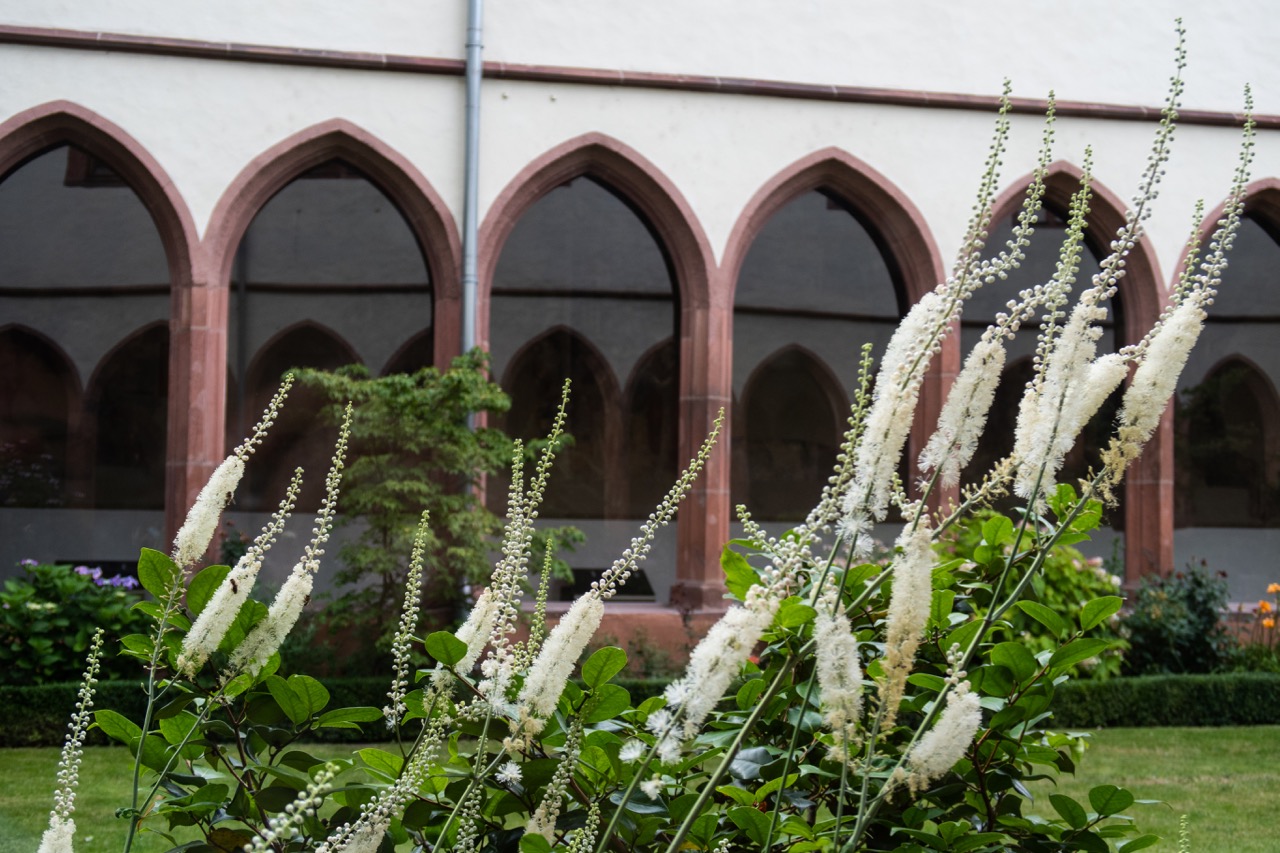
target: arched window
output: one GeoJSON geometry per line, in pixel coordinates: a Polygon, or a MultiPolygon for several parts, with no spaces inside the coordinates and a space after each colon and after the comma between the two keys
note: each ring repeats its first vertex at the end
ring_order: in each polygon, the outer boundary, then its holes
{"type": "Polygon", "coordinates": [[[68,479],[68,444],[71,420],[80,403],[74,371],[64,354],[42,337],[22,328],[10,327],[0,331],[0,507],[54,507],[68,505],[74,498],[68,479]]]}
{"type": "Polygon", "coordinates": [[[803,192],[777,211],[762,227],[744,259],[734,295],[734,386],[740,420],[734,423],[734,466],[746,465],[747,472],[734,471],[732,504],[744,503],[760,520],[801,520],[816,503],[835,464],[848,402],[855,390],[859,345],[868,341],[881,353],[908,303],[900,276],[870,222],[865,221],[854,205],[833,192],[822,189],[803,192]]]}
{"type": "MultiPolygon", "coordinates": [[[[162,510],[164,502],[170,272],[164,248],[151,213],[113,164],[77,144],[57,144],[32,155],[0,178],[0,317],[23,328],[9,328],[0,344],[1,405],[13,407],[0,415],[4,432],[40,451],[22,464],[46,474],[47,493],[19,499],[51,507],[162,510]],[[92,376],[82,402],[73,390],[92,376]],[[124,330],[143,330],[122,341],[124,330]]],[[[94,532],[99,552],[76,555],[125,560],[136,556],[137,541],[105,530],[94,532]]],[[[97,522],[90,517],[74,523],[92,530],[97,522]]],[[[86,137],[99,132],[72,122],[86,137]]]]}
{"type": "MultiPolygon", "coordinates": [[[[616,408],[616,386],[601,356],[581,337],[567,329],[556,329],[529,344],[511,363],[502,384],[510,390],[512,404],[504,419],[505,429],[513,436],[535,439],[547,436],[552,426],[566,377],[573,385],[566,427],[574,443],[558,455],[540,515],[553,518],[598,518],[606,501],[606,483],[609,479],[609,447],[617,441],[607,419],[616,408]]],[[[503,511],[508,480],[505,475],[495,478],[490,493],[494,510],[503,511]]]]}
{"type": "Polygon", "coordinates": [[[841,420],[848,407],[844,395],[826,369],[814,357],[798,348],[788,348],[770,358],[757,369],[748,382],[743,399],[744,423],[736,437],[744,452],[733,462],[746,465],[746,500],[735,498],[734,504],[744,503],[760,518],[799,522],[818,500],[834,466],[841,439],[841,420]]]}
{"type": "MultiPolygon", "coordinates": [[[[422,249],[400,210],[367,175],[343,159],[332,159],[301,173],[272,196],[255,215],[239,245],[232,268],[228,348],[229,365],[241,398],[228,400],[227,441],[231,447],[252,427],[286,370],[301,366],[327,370],[363,361],[376,373],[431,364],[431,282],[422,249]]],[[[250,466],[236,509],[269,512],[279,500],[296,465],[307,469],[299,507],[312,510],[318,506],[336,432],[323,426],[317,410],[325,403],[317,395],[295,387],[269,440],[250,466]]]]}
{"type": "MultiPolygon", "coordinates": [[[[304,510],[318,509],[324,493],[323,484],[336,439],[336,429],[326,426],[319,410],[328,403],[317,392],[295,385],[282,411],[263,444],[255,453],[236,498],[235,508],[244,511],[272,511],[283,496],[295,468],[301,466],[306,471],[297,507],[304,510]]],[[[256,356],[246,376],[245,410],[247,422],[228,439],[228,446],[233,446],[252,426],[275,392],[284,374],[291,369],[305,367],[328,370],[356,362],[356,356],[347,344],[330,331],[311,323],[302,323],[286,331],[267,344],[256,356]]]]}
{"type": "MultiPolygon", "coordinates": [[[[963,354],[976,344],[997,313],[1007,310],[1006,303],[1022,290],[1049,281],[1054,274],[1066,229],[1070,195],[1078,186],[1078,178],[1066,173],[1050,175],[1050,186],[1025,261],[1004,280],[983,286],[966,304],[962,321],[963,354]]],[[[1034,372],[1033,361],[1039,324],[1034,320],[1021,329],[1014,340],[1006,343],[1006,365],[977,452],[962,474],[962,483],[978,482],[1000,460],[1012,450],[1019,403],[1034,372]]],[[[1101,450],[1107,445],[1123,391],[1118,388],[1085,426],[1057,475],[1057,482],[1078,486],[1078,481],[1099,465],[1101,450]]],[[[1112,234],[1095,231],[1101,226],[1091,219],[1085,233],[1085,244],[1071,301],[1091,285],[1112,234]]],[[[1108,311],[1097,346],[1098,355],[1114,351],[1124,344],[1124,301],[1120,293],[1103,304],[1108,311]]],[[[991,225],[985,254],[991,257],[1003,250],[1012,233],[1023,197],[1019,196],[1002,206],[1003,211],[991,225]]],[[[1122,506],[1107,509],[1105,520],[1115,530],[1124,530],[1123,484],[1116,494],[1122,506]]],[[[1000,503],[1006,509],[1026,502],[1009,496],[1000,503]]]]}
{"type": "Polygon", "coordinates": [[[674,340],[668,339],[655,347],[638,362],[629,381],[626,399],[626,473],[628,512],[629,517],[644,517],[658,505],[678,476],[677,441],[678,419],[678,351],[674,340]]]}
{"type": "Polygon", "coordinates": [[[1280,523],[1280,433],[1280,402],[1266,377],[1242,359],[1231,358],[1210,372],[1201,383],[1181,393],[1178,410],[1179,440],[1176,445],[1178,481],[1177,525],[1181,527],[1271,527],[1280,523]]]}
{"type": "Polygon", "coordinates": [[[89,416],[95,436],[93,470],[94,506],[105,509],[164,509],[165,429],[168,393],[169,333],[166,325],[154,325],[125,340],[101,364],[92,381],[87,396],[89,416]]]}
{"type": "MultiPolygon", "coordinates": [[[[568,428],[579,444],[563,454],[564,461],[581,452],[603,454],[598,462],[583,462],[587,469],[614,472],[605,478],[611,491],[592,507],[582,506],[575,518],[644,517],[653,507],[638,507],[640,497],[660,496],[670,487],[675,466],[628,466],[627,453],[673,455],[676,428],[674,416],[665,416],[658,435],[647,435],[653,413],[630,408],[620,434],[644,443],[625,449],[606,429],[619,418],[619,394],[593,390],[585,374],[614,377],[632,375],[641,359],[658,344],[674,337],[677,322],[673,278],[665,253],[647,223],[625,199],[587,174],[550,190],[530,206],[515,225],[500,251],[493,279],[489,332],[494,368],[514,400],[537,397],[537,412],[556,404],[564,376],[584,376],[584,389],[575,388],[568,428]],[[523,387],[512,384],[534,368],[514,372],[517,351],[554,328],[573,332],[545,338],[560,342],[546,364],[536,369],[538,385],[523,387]],[[584,361],[587,351],[598,352],[599,368],[584,361]]],[[[678,384],[676,357],[645,359],[645,379],[631,381],[631,399],[661,397],[678,384]]],[[[540,438],[544,416],[517,422],[515,406],[507,427],[514,437],[540,438]]],[[[552,481],[570,476],[559,461],[552,481]]],[[[543,515],[556,518],[552,506],[543,515]]],[[[591,485],[594,494],[604,487],[591,485]]]]}

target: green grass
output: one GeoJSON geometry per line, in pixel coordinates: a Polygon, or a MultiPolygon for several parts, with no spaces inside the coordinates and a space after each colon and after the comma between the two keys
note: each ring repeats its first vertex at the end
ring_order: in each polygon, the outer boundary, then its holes
{"type": "MultiPolygon", "coordinates": [[[[1167,839],[1155,849],[1175,852],[1179,817],[1188,813],[1193,853],[1271,853],[1280,848],[1280,832],[1273,819],[1280,792],[1280,726],[1212,729],[1202,728],[1118,729],[1096,731],[1076,777],[1062,777],[1056,788],[1048,781],[1033,786],[1039,812],[1049,811],[1047,794],[1057,790],[1086,803],[1089,788],[1107,782],[1125,787],[1141,799],[1160,799],[1168,805],[1134,806],[1130,811],[1143,829],[1167,839]]],[[[58,751],[51,747],[0,750],[0,853],[30,853],[37,848],[51,805],[58,751]]],[[[78,795],[76,853],[115,853],[122,848],[122,824],[112,813],[127,801],[132,761],[123,748],[87,748],[78,795]]],[[[159,853],[169,846],[156,836],[145,836],[134,849],[143,853],[159,853]]],[[[347,755],[352,747],[311,745],[306,748],[317,755],[347,755]]]]}
{"type": "Polygon", "coordinates": [[[1034,786],[1037,812],[1053,814],[1046,795],[1059,790],[1088,807],[1088,790],[1095,785],[1110,783],[1129,789],[1137,798],[1161,800],[1163,805],[1134,805],[1128,812],[1143,830],[1166,839],[1154,849],[1176,851],[1180,815],[1189,815],[1191,848],[1194,853],[1273,853],[1280,848],[1280,830],[1275,827],[1274,815],[1280,792],[1280,726],[1230,728],[1184,728],[1110,729],[1096,731],[1075,777],[1063,776],[1056,788],[1048,782],[1034,786]]]}

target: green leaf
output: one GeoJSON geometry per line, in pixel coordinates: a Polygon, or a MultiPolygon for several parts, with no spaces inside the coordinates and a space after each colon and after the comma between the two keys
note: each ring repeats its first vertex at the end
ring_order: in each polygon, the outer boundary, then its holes
{"type": "Polygon", "coordinates": [[[1050,659],[1049,666],[1053,669],[1064,669],[1095,656],[1105,650],[1111,645],[1110,641],[1093,638],[1082,638],[1067,644],[1056,651],[1050,659]]]}
{"type": "Polygon", "coordinates": [[[307,718],[320,712],[326,707],[330,700],[330,693],[318,680],[306,675],[295,674],[288,677],[288,686],[301,703],[307,707],[307,718]]]}
{"type": "Polygon", "coordinates": [[[722,551],[720,562],[725,575],[725,584],[730,593],[740,600],[744,600],[750,587],[761,582],[758,575],[745,558],[729,547],[725,547],[722,551]]]}
{"type": "Polygon", "coordinates": [[[1088,819],[1084,809],[1074,800],[1068,796],[1059,794],[1049,794],[1051,804],[1057,813],[1074,829],[1080,829],[1087,825],[1088,819]]]}
{"type": "Polygon", "coordinates": [[[1075,489],[1068,483],[1060,483],[1054,493],[1047,497],[1047,502],[1056,515],[1061,518],[1068,514],[1070,510],[1079,501],[1075,489]]]}
{"type": "Polygon", "coordinates": [[[758,802],[762,801],[779,790],[793,786],[800,777],[800,773],[792,773],[785,777],[777,777],[767,782],[758,789],[755,793],[755,801],[758,802]]]}
{"type": "Polygon", "coordinates": [[[196,715],[185,711],[177,715],[159,720],[160,731],[165,740],[172,745],[180,743],[188,736],[196,725],[197,721],[196,715]]]}
{"type": "Polygon", "coordinates": [[[1134,797],[1128,790],[1109,784],[1104,784],[1091,789],[1089,793],[1089,801],[1094,810],[1101,816],[1110,816],[1122,812],[1134,803],[1134,797]]]}
{"type": "Polygon", "coordinates": [[[967,649],[982,627],[982,619],[974,618],[951,631],[946,642],[943,644],[943,648],[947,648],[954,644],[959,644],[962,651],[967,649]]]}
{"type": "Polygon", "coordinates": [[[1033,676],[1039,668],[1036,659],[1028,649],[1020,643],[1014,642],[1004,642],[993,647],[990,653],[990,659],[993,664],[1006,667],[1018,682],[1024,682],[1033,676]]]}
{"type": "Polygon", "coordinates": [[[766,688],[766,681],[762,678],[752,678],[744,683],[737,692],[735,701],[739,710],[746,710],[754,706],[756,701],[766,688]]]}
{"type": "Polygon", "coordinates": [[[1001,515],[997,515],[987,520],[982,527],[983,540],[990,546],[998,548],[1013,538],[1013,524],[1009,519],[1001,515]]]}
{"type": "Polygon", "coordinates": [[[108,737],[127,745],[136,741],[142,734],[140,727],[119,713],[108,709],[94,711],[95,723],[108,737]]]}
{"type": "Polygon", "coordinates": [[[230,572],[230,566],[214,565],[202,570],[193,577],[187,589],[186,600],[188,610],[195,616],[200,615],[218,588],[230,572]]]}
{"type": "Polygon", "coordinates": [[[1120,844],[1117,849],[1121,853],[1130,853],[1153,846],[1163,839],[1159,836],[1148,834],[1144,834],[1120,844]]]}
{"type": "Polygon", "coordinates": [[[426,638],[425,647],[427,652],[433,659],[446,666],[453,666],[465,657],[468,646],[452,634],[446,631],[439,631],[431,634],[426,638]]]}
{"type": "Polygon", "coordinates": [[[266,685],[272,697],[283,712],[296,725],[300,725],[307,721],[312,713],[305,696],[301,696],[293,691],[287,681],[279,676],[273,675],[266,679],[266,685]]]}
{"type": "Polygon", "coordinates": [[[359,756],[370,772],[380,777],[385,781],[394,782],[397,778],[404,760],[399,756],[376,748],[370,747],[357,751],[359,756]]]}
{"type": "Polygon", "coordinates": [[[526,833],[521,837],[519,845],[520,849],[520,853],[549,853],[552,849],[550,842],[540,835],[532,833],[526,833]]]}
{"type": "Polygon", "coordinates": [[[746,806],[754,805],[755,799],[751,792],[744,788],[733,785],[723,785],[716,788],[717,792],[733,800],[739,805],[746,806]]]}
{"type": "Polygon", "coordinates": [[[1060,639],[1069,629],[1067,622],[1052,609],[1038,602],[1024,600],[1017,602],[1017,606],[1025,613],[1047,628],[1060,639]]]}
{"type": "Polygon", "coordinates": [[[1120,609],[1123,604],[1123,599],[1117,596],[1106,596],[1090,600],[1081,610],[1080,621],[1082,630],[1088,631],[1110,617],[1120,609]]]}
{"type": "Polygon", "coordinates": [[[954,590],[948,589],[933,590],[929,623],[943,630],[949,627],[949,618],[952,611],[956,594],[954,590]]]}
{"type": "Polygon", "coordinates": [[[609,684],[604,684],[595,691],[592,699],[587,705],[584,722],[588,724],[597,723],[613,718],[630,708],[630,693],[619,685],[609,684]]]}
{"type": "Polygon", "coordinates": [[[816,611],[808,605],[793,597],[785,600],[779,608],[775,618],[776,624],[782,628],[797,628],[814,619],[816,615],[816,611]]]}
{"type": "Polygon", "coordinates": [[[164,600],[179,576],[179,569],[166,554],[147,548],[141,549],[138,567],[138,577],[142,586],[158,600],[164,600]]]}
{"type": "Polygon", "coordinates": [[[1110,847],[1102,837],[1093,831],[1086,830],[1075,834],[1070,838],[1076,849],[1090,853],[1110,853],[1110,847]]]}
{"type": "Polygon", "coordinates": [[[357,729],[361,728],[355,723],[376,721],[382,718],[382,711],[376,708],[367,706],[359,706],[336,709],[326,712],[319,717],[315,724],[315,728],[338,728],[357,729]]]}
{"type": "Polygon", "coordinates": [[[770,819],[755,808],[749,807],[735,807],[728,812],[728,818],[752,840],[760,849],[764,848],[769,829],[770,819]]]}
{"type": "Polygon", "coordinates": [[[624,669],[627,664],[627,655],[622,649],[612,646],[608,646],[595,651],[582,666],[582,679],[588,688],[594,689],[603,685],[624,669]]]}

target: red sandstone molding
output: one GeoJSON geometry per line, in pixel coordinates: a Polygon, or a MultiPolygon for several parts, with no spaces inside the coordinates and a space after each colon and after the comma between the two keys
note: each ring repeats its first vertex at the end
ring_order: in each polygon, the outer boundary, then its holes
{"type": "MultiPolygon", "coordinates": [[[[731,362],[726,359],[728,326],[722,315],[729,309],[721,288],[712,284],[717,267],[708,240],[692,208],[673,183],[661,170],[629,146],[602,133],[588,133],[555,146],[522,169],[494,200],[479,232],[478,251],[480,262],[477,304],[477,338],[481,346],[488,346],[492,287],[497,262],[504,244],[520,217],[548,191],[579,176],[590,175],[628,199],[654,231],[673,268],[680,306],[680,421],[678,446],[681,463],[691,458],[709,431],[717,409],[729,404],[731,362]]],[[[677,538],[677,582],[672,592],[673,602],[692,610],[722,606],[718,555],[721,543],[728,540],[728,469],[725,452],[717,452],[681,509],[677,538]]]]}
{"type": "MultiPolygon", "coordinates": [[[[1126,480],[1125,505],[1125,575],[1127,584],[1136,584],[1141,576],[1155,572],[1165,574],[1173,568],[1173,463],[1173,425],[1170,411],[1166,411],[1140,459],[1131,467],[1126,480]]],[[[1118,285],[1124,316],[1124,327],[1115,329],[1122,343],[1137,343],[1157,321],[1168,297],[1150,238],[1144,235],[1127,257],[1124,274],[1118,285]]],[[[1125,220],[1126,202],[1095,178],[1091,184],[1093,195],[1088,219],[1089,231],[1104,243],[1103,251],[1125,220]]],[[[1071,194],[1078,188],[1082,170],[1065,160],[1051,163],[1046,181],[1046,201],[1063,210],[1069,206],[1071,194]]],[[[1008,217],[1019,209],[1032,175],[1028,174],[1011,184],[993,204],[993,218],[1008,217]]]]}
{"type": "Polygon", "coordinates": [[[445,366],[460,350],[461,299],[460,286],[460,241],[454,220],[443,200],[411,162],[376,137],[347,120],[335,119],[301,130],[254,158],[225,190],[212,215],[204,241],[209,258],[209,270],[216,288],[227,288],[236,250],[253,218],[272,196],[304,171],[334,159],[342,159],[365,175],[389,197],[404,217],[422,249],[431,280],[433,303],[432,325],[435,332],[434,356],[436,365],[445,366]]]}
{"type": "MultiPolygon", "coordinates": [[[[485,62],[484,75],[492,79],[699,92],[925,108],[994,111],[1000,102],[996,96],[792,82],[775,80],[513,63],[485,62]]],[[[53,28],[0,25],[0,43],[201,59],[343,69],[462,76],[466,70],[464,60],[457,59],[235,43],[53,28]]],[[[1160,107],[1069,101],[1057,101],[1057,115],[1064,117],[1128,121],[1155,121],[1160,119],[1160,107]]],[[[1179,122],[1184,125],[1242,126],[1242,113],[1208,110],[1179,110],[1179,122]]],[[[1043,115],[1047,102],[1031,98],[1012,98],[1012,113],[1043,115]]],[[[1255,115],[1258,129],[1280,129],[1280,115],[1255,115]]]]}

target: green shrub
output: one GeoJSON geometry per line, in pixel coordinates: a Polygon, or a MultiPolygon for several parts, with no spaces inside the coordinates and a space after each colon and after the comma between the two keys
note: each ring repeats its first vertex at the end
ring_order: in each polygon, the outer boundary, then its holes
{"type": "Polygon", "coordinates": [[[1169,577],[1147,576],[1133,599],[1132,611],[1122,621],[1122,634],[1129,640],[1130,648],[1125,659],[1125,673],[1131,675],[1170,673],[1209,673],[1224,668],[1229,660],[1234,644],[1222,622],[1227,603],[1227,586],[1224,573],[1213,575],[1203,565],[1190,567],[1169,577]]]}
{"type": "Polygon", "coordinates": [[[1265,673],[1222,673],[1207,675],[1166,675],[1111,679],[1105,682],[1087,681],[1068,682],[1058,688],[1053,705],[1055,725],[1070,727],[1098,727],[1213,726],[1280,724],[1280,675],[1265,673]]]}
{"type": "MultiPolygon", "coordinates": [[[[1028,598],[1071,620],[1078,620],[1086,604],[1092,600],[1121,594],[1121,579],[1109,573],[1100,560],[1086,558],[1081,552],[1067,544],[1057,544],[1047,555],[1043,565],[1043,575],[1032,579],[1032,593],[1028,598]]],[[[940,541],[935,548],[943,557],[958,557],[970,562],[980,562],[983,555],[979,550],[984,546],[983,525],[998,515],[994,511],[978,512],[954,527],[953,534],[940,541]]],[[[1093,635],[1111,641],[1110,647],[1098,656],[1083,662],[1070,670],[1073,676],[1104,678],[1119,674],[1127,645],[1117,634],[1112,619],[1094,628],[1093,635]]],[[[1057,648],[1057,637],[1047,626],[1019,608],[1007,615],[1009,640],[1021,643],[1034,654],[1057,648]]]]}
{"type": "MultiPolygon", "coordinates": [[[[24,576],[7,579],[0,593],[0,684],[41,684],[79,680],[83,671],[85,657],[94,631],[100,627],[106,632],[107,649],[115,649],[123,636],[147,629],[151,621],[130,608],[140,597],[131,590],[138,586],[133,577],[106,578],[100,569],[81,566],[39,564],[29,559],[21,562],[24,576]]],[[[136,667],[110,654],[103,662],[104,678],[125,677],[136,674],[136,667]]]]}

